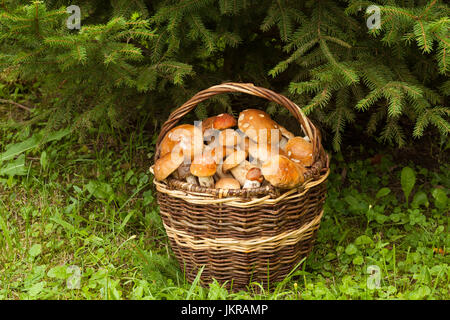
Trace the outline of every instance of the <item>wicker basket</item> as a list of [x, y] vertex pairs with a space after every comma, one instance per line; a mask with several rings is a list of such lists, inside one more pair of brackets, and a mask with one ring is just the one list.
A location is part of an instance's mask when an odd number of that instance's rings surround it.
[[322, 208], [326, 194], [326, 186], [325, 181], [329, 173], [329, 159], [321, 145], [319, 132], [296, 104], [285, 97], [270, 90], [245, 83], [224, 83], [199, 92], [171, 114], [162, 127], [156, 146], [155, 161], [159, 156], [161, 142], [165, 135], [182, 117], [195, 108], [198, 103], [215, 95], [228, 92], [240, 92], [261, 97], [277, 103], [287, 108], [301, 125], [313, 144], [314, 163], [305, 175], [305, 183], [300, 187], [289, 190], [278, 190], [272, 187], [236, 190], [226, 190], [206, 188], [171, 179], [163, 181], [154, 181], [157, 189], [157, 197], [164, 226], [174, 253], [189, 281], [193, 281], [202, 266], [201, 283], [206, 284], [214, 278], [232, 289], [243, 289], [254, 280], [264, 285], [282, 280], [312, 249], [323, 212]]

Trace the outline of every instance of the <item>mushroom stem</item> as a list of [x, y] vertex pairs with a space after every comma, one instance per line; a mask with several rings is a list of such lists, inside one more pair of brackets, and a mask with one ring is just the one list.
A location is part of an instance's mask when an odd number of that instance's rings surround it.
[[216, 174], [219, 178], [230, 178], [234, 177], [232, 175], [228, 173], [224, 173], [222, 168], [223, 164], [221, 163], [217, 165]]
[[248, 188], [256, 188], [260, 187], [261, 183], [264, 179], [262, 175], [261, 169], [256, 167], [252, 167], [246, 174], [246, 179], [244, 183], [243, 188], [247, 189]]
[[243, 186], [243, 189], [252, 188], [256, 188], [260, 187], [261, 183], [259, 181], [255, 180], [250, 180], [246, 179]]
[[283, 136], [279, 143], [279, 148], [283, 150], [284, 151], [285, 151], [285, 147], [288, 141], [288, 139], [287, 138]]
[[174, 174], [176, 173], [176, 178], [180, 180], [184, 180], [189, 183], [191, 184], [198, 185], [196, 178], [191, 174], [190, 169], [190, 164], [188, 163], [183, 163], [177, 170]]
[[238, 180], [242, 187], [245, 183], [246, 179], [246, 175], [249, 169], [250, 165], [250, 163], [246, 160], [242, 162], [237, 166], [235, 167], [230, 170], [235, 179]]
[[183, 163], [179, 168], [178, 166], [177, 172], [178, 178], [182, 180], [186, 178], [187, 176], [191, 174], [190, 171], [190, 164], [186, 163]]
[[186, 178], [186, 182], [187, 182], [191, 184], [198, 185], [198, 183], [196, 177], [190, 174], [190, 176], [189, 174]]
[[206, 177], [198, 177], [199, 185], [208, 188], [213, 188], [214, 186], [214, 181], [213, 176], [210, 176]]

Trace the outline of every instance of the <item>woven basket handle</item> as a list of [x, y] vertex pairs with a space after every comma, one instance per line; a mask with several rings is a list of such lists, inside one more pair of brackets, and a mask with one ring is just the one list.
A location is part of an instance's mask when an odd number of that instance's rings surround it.
[[199, 92], [177, 109], [171, 113], [168, 119], [162, 126], [156, 145], [155, 160], [159, 158], [160, 150], [160, 144], [167, 132], [175, 126], [181, 118], [191, 111], [201, 102], [215, 95], [230, 92], [241, 92], [267, 99], [283, 106], [288, 109], [291, 113], [302, 126], [304, 132], [310, 139], [313, 145], [313, 150], [314, 160], [316, 160], [320, 151], [321, 153], [320, 135], [318, 131], [309, 119], [304, 114], [300, 108], [294, 103], [284, 96], [265, 88], [255, 86], [251, 83], [225, 83], [213, 86], [209, 88]]

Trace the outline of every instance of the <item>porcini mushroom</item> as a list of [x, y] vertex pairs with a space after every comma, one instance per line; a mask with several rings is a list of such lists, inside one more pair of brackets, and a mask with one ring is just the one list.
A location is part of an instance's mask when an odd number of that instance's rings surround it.
[[222, 168], [224, 173], [239, 165], [241, 163], [247, 158], [247, 154], [245, 151], [241, 150], [235, 150], [234, 152], [227, 156], [223, 163], [223, 164]]
[[176, 170], [183, 163], [184, 159], [183, 153], [181, 152], [171, 152], [158, 159], [155, 163], [154, 168], [154, 176], [157, 181], [160, 181], [165, 179]]
[[173, 128], [167, 132], [160, 145], [161, 147], [160, 151], [161, 157], [172, 151], [174, 148], [181, 149], [183, 153], [186, 160], [191, 161], [198, 154], [202, 152], [203, 148], [203, 139], [201, 130], [197, 127], [189, 124], [184, 124]]
[[208, 145], [205, 149], [204, 152], [214, 158], [214, 159], [217, 165], [218, 164], [222, 163], [224, 158], [235, 151], [234, 148], [229, 147], [225, 146], [214, 143], [212, 145]]
[[178, 179], [183, 180], [191, 184], [198, 185], [196, 177], [191, 174], [190, 169], [190, 164], [186, 163], [181, 164], [177, 169]]
[[271, 183], [275, 187], [283, 189], [288, 189], [293, 188], [304, 182], [304, 174], [305, 170], [302, 166], [298, 165], [287, 157], [282, 155], [278, 155], [270, 159], [262, 165], [261, 171], [265, 179]]
[[264, 179], [263, 175], [262, 177], [261, 169], [257, 168], [258, 167], [253, 167], [248, 171], [246, 175], [246, 179], [243, 186], [243, 189], [250, 188], [256, 188], [260, 187], [261, 184]]
[[223, 164], [222, 163], [218, 163], [220, 164], [217, 164], [216, 173], [214, 176], [214, 177], [216, 180], [220, 180], [222, 178], [233, 178], [233, 176], [229, 173], [224, 173], [222, 168]]
[[227, 173], [224, 173], [222, 169], [223, 161], [224, 158], [229, 155], [235, 151], [233, 148], [229, 148], [225, 146], [218, 145], [214, 143], [213, 146], [210, 145], [206, 147], [204, 152], [210, 156], [213, 157], [217, 165], [216, 169], [216, 173], [213, 178], [217, 181], [221, 178], [232, 178], [231, 174]]
[[225, 114], [219, 114], [219, 115], [208, 118], [202, 121], [202, 130], [203, 132], [208, 129], [224, 130], [236, 126], [237, 122], [235, 118], [232, 115], [224, 113]]
[[281, 140], [282, 136], [279, 129], [280, 129], [279, 125], [271, 119], [270, 115], [263, 111], [255, 109], [246, 109], [240, 113], [238, 120], [238, 126], [240, 130], [246, 134], [249, 138], [258, 143], [277, 143]]
[[222, 131], [221, 131], [218, 136], [220, 145], [228, 147], [235, 147], [235, 146], [240, 144], [242, 139], [241, 135], [238, 134], [235, 130], [231, 129], [226, 129]]
[[280, 125], [281, 126], [279, 126], [282, 137], [279, 143], [279, 148], [284, 151], [285, 149], [286, 143], [287, 145], [288, 140], [292, 139], [295, 135], [289, 131], [284, 127]]
[[224, 130], [236, 126], [237, 122], [235, 118], [232, 115], [224, 113], [219, 115], [208, 118], [202, 121], [202, 131], [205, 140], [210, 142], [210, 143], [214, 142], [218, 135], [220, 130]]
[[313, 163], [313, 144], [300, 137], [294, 137], [289, 140], [286, 145], [285, 149], [288, 157], [293, 161], [298, 164], [305, 166], [311, 166]]
[[295, 135], [289, 131], [284, 127], [280, 125], [279, 124], [279, 128], [282, 135], [284, 137], [288, 140], [294, 137]]
[[247, 173], [253, 166], [251, 163], [246, 160], [244, 160], [236, 166], [229, 170], [231, 171], [232, 176], [238, 180], [241, 186], [245, 186], [244, 185], [246, 181], [246, 177]]
[[210, 145], [214, 144], [217, 140], [218, 136], [220, 132], [219, 130], [214, 130], [216, 129], [208, 128], [210, 129], [206, 129], [203, 134], [203, 140], [205, 141], [206, 145]]
[[201, 156], [196, 156], [190, 167], [191, 174], [197, 177], [200, 185], [211, 189], [214, 185], [214, 181], [213, 176], [216, 172], [217, 166], [214, 158], [206, 154], [199, 155]]
[[251, 141], [248, 136], [243, 136], [241, 140], [241, 141], [237, 147], [238, 147], [238, 149], [242, 150], [248, 153], [249, 152], [249, 148]]
[[241, 187], [239, 181], [233, 178], [222, 178], [216, 182], [215, 187], [217, 189], [240, 189]]
[[270, 159], [271, 157], [279, 154], [284, 155], [285, 155], [284, 149], [280, 149], [280, 148], [278, 144], [272, 144], [274, 145], [262, 143], [258, 144], [250, 140], [249, 144], [249, 148], [248, 150], [252, 160], [251, 162], [253, 163], [257, 163], [256, 161], [263, 163]]
[[284, 153], [286, 146], [286, 145], [288, 141], [288, 139], [287, 138], [283, 136], [278, 145], [280, 150], [283, 150]]

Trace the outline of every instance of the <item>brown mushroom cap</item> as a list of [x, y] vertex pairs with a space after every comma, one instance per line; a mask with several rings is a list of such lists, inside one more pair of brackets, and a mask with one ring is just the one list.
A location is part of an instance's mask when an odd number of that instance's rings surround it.
[[161, 149], [160, 155], [163, 156], [172, 151], [176, 147], [181, 149], [186, 159], [192, 160], [194, 156], [202, 152], [203, 146], [203, 138], [201, 130], [193, 125], [188, 124], [185, 124], [174, 127], [165, 135], [160, 145]]
[[241, 187], [239, 181], [233, 178], [221, 178], [216, 182], [215, 187], [217, 189], [240, 189]]
[[294, 137], [288, 141], [285, 147], [286, 152], [288, 157], [293, 161], [304, 166], [311, 166], [313, 163], [313, 144], [300, 137]]
[[232, 115], [224, 113], [225, 114], [219, 114], [219, 115], [208, 118], [202, 121], [202, 130], [203, 132], [208, 129], [211, 129], [222, 130], [236, 126], [237, 122], [235, 118]]
[[207, 177], [212, 176], [215, 174], [217, 166], [215, 160], [214, 162], [214, 158], [207, 154], [203, 154], [195, 157], [190, 167], [190, 171], [192, 175], [199, 177]]
[[221, 130], [233, 127], [237, 125], [237, 121], [236, 120], [232, 115], [225, 113], [224, 114], [220, 114], [216, 116], [214, 120], [213, 127], [214, 129]]
[[237, 166], [246, 159], [248, 154], [245, 151], [241, 150], [236, 150], [228, 156], [223, 163], [222, 169], [224, 173]]
[[256, 142], [261, 143], [270, 143], [274, 142], [277, 143], [281, 140], [282, 136], [279, 125], [275, 121], [271, 119], [270, 115], [263, 111], [255, 109], [246, 109], [240, 113], [238, 121], [238, 125], [239, 129], [247, 135], [251, 139]]
[[275, 187], [284, 189], [288, 189], [293, 188], [304, 182], [304, 173], [305, 169], [303, 167], [296, 164], [287, 157], [282, 155], [277, 156], [273, 157], [262, 165], [262, 173], [265, 179], [271, 183]]
[[154, 169], [154, 174], [156, 181], [160, 181], [165, 179], [171, 174], [183, 163], [184, 159], [183, 153], [181, 151], [177, 152], [174, 151], [167, 154], [160, 158], [155, 162]]
[[221, 131], [218, 138], [220, 144], [229, 147], [233, 147], [241, 143], [242, 139], [242, 138], [235, 130], [231, 129], [226, 129], [222, 131]]
[[247, 180], [262, 182], [264, 178], [263, 178], [262, 174], [261, 169], [257, 168], [258, 167], [253, 167], [247, 172], [246, 177]]

